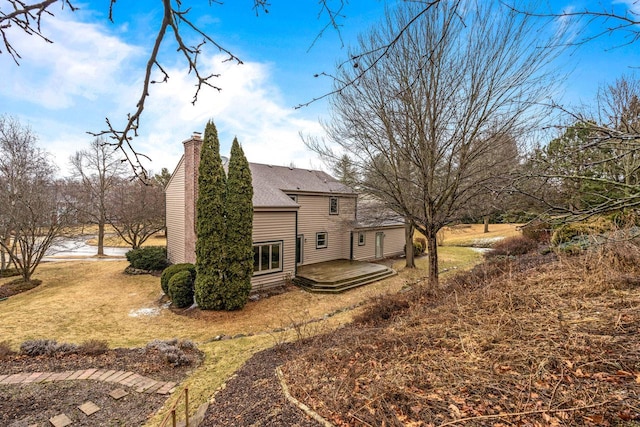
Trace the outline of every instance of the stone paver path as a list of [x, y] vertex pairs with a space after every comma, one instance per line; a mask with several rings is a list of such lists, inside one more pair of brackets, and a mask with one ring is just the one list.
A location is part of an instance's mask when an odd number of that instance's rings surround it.
[[86, 415], [89, 416], [97, 412], [102, 408], [98, 407], [94, 402], [88, 401], [77, 407]]
[[60, 414], [56, 416], [49, 419], [50, 423], [55, 427], [64, 427], [68, 426], [72, 424], [72, 422], [66, 414]]
[[175, 390], [176, 382], [169, 382], [157, 381], [151, 378], [140, 375], [130, 371], [121, 371], [94, 369], [87, 369], [83, 370], [58, 372], [46, 372], [22, 373], [7, 375], [0, 374], [0, 384], [22, 384], [52, 382], [74, 380], [93, 380], [117, 384], [132, 388], [139, 393], [150, 393], [167, 394], [171, 393]]

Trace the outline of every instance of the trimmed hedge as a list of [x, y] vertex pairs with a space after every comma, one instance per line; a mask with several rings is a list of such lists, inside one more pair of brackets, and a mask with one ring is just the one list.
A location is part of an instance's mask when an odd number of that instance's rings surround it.
[[193, 280], [195, 281], [196, 269], [194, 264], [186, 263], [181, 263], [172, 265], [163, 270], [161, 277], [161, 287], [163, 291], [166, 295], [169, 295], [169, 282], [172, 277], [179, 272], [185, 271], [189, 271], [191, 275]]
[[185, 308], [191, 306], [194, 301], [194, 281], [191, 274], [187, 269], [182, 271], [178, 272], [172, 276], [168, 283], [169, 295], [173, 304], [178, 308]]
[[168, 266], [166, 247], [153, 246], [130, 250], [126, 253], [126, 257], [132, 267], [136, 269], [152, 271], [162, 270]]

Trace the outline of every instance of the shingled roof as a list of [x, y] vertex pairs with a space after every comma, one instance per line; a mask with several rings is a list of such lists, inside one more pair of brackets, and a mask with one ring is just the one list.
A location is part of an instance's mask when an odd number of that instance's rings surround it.
[[254, 207], [269, 207], [294, 208], [299, 205], [286, 194], [312, 193], [344, 195], [356, 195], [353, 189], [343, 184], [323, 171], [250, 163], [254, 192], [253, 201]]

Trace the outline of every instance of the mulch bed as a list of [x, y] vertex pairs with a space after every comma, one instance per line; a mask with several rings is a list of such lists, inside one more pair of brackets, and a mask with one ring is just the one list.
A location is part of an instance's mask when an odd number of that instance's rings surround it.
[[9, 297], [26, 291], [35, 288], [41, 284], [41, 280], [32, 280], [28, 282], [24, 282], [22, 279], [18, 279], [0, 286], [0, 299], [8, 298]]
[[[162, 406], [168, 397], [154, 393], [136, 393], [132, 388], [93, 380], [73, 380], [49, 383], [16, 385], [0, 385], [0, 426], [23, 427], [35, 424], [39, 426], [49, 426], [49, 419], [64, 412], [73, 422], [73, 426], [140, 426]], [[11, 355], [0, 358], [0, 374], [8, 374], [24, 372], [59, 372], [92, 368], [131, 371], [157, 380], [179, 382], [185, 378], [203, 358], [197, 350], [186, 351], [194, 361], [191, 365], [175, 366], [168, 364], [164, 354], [156, 349], [140, 349], [114, 349], [98, 355], [72, 354], [30, 357], [23, 355]], [[77, 407], [90, 400], [102, 409], [91, 416], [86, 416]], [[118, 388], [126, 390], [130, 394], [118, 400], [111, 398], [108, 393]]]
[[317, 427], [318, 423], [309, 417], [285, 398], [275, 373], [276, 367], [282, 365], [287, 358], [292, 356], [295, 346], [285, 345], [280, 347], [268, 349], [256, 354], [226, 383], [226, 387], [215, 395], [215, 400], [209, 407], [201, 427], [271, 426], [278, 427]]

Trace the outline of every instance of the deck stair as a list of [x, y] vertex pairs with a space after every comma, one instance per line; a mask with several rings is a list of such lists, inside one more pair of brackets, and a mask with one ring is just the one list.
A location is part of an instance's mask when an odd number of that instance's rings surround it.
[[397, 274], [394, 270], [383, 265], [357, 261], [341, 260], [337, 260], [300, 267], [298, 273], [292, 282], [297, 285], [308, 291], [322, 293], [337, 293], [378, 281], [391, 277]]

